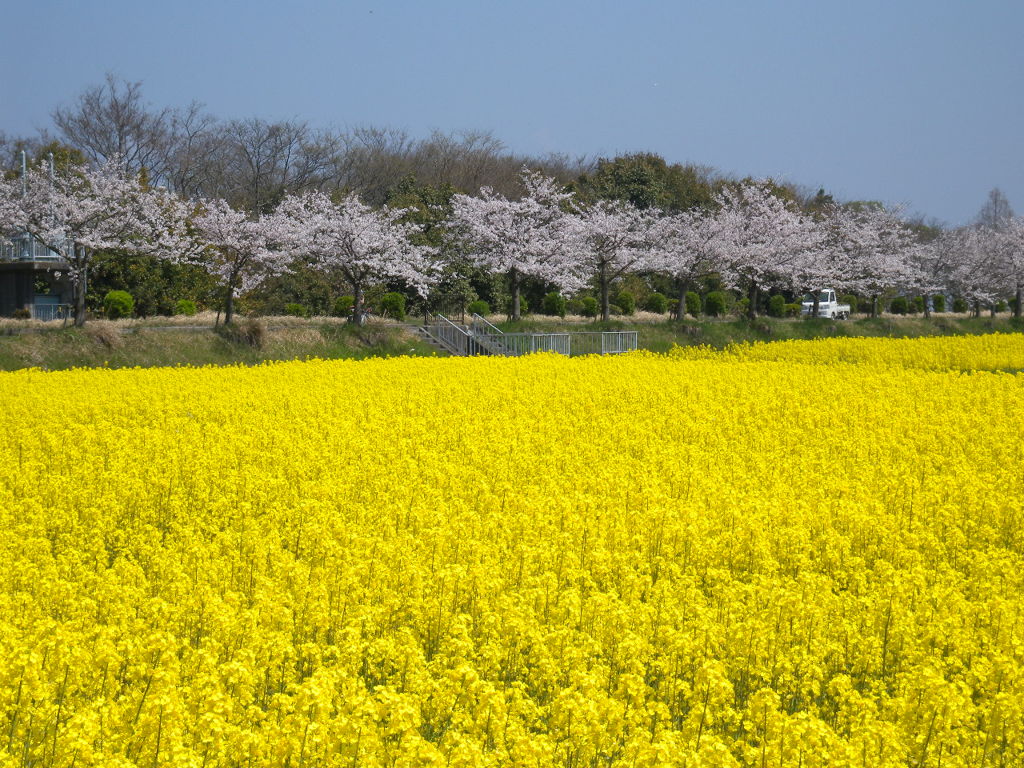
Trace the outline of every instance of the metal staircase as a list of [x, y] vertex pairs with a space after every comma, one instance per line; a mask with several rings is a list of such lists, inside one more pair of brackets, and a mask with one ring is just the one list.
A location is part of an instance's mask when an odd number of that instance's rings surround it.
[[534, 333], [505, 333], [479, 315], [473, 314], [468, 324], [457, 324], [444, 315], [434, 313], [426, 318], [427, 322], [415, 329], [420, 336], [437, 348], [456, 356], [518, 356], [544, 351], [554, 352], [568, 356], [591, 354], [612, 354], [637, 350], [637, 331]]

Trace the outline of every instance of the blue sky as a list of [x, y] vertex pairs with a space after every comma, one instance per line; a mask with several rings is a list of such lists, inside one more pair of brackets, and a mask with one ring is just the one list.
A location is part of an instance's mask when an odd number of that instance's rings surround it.
[[437, 0], [430, 2], [220, 1], [38, 0], [6, 7], [0, 41], [0, 130], [17, 135], [48, 126], [53, 107], [71, 103], [85, 87], [102, 82], [106, 72], [143, 82], [146, 97], [153, 105], [184, 105], [195, 98], [218, 117], [300, 118], [316, 126], [343, 128], [370, 124], [402, 128], [419, 137], [432, 130], [489, 129], [515, 152], [610, 156], [625, 151], [654, 151], [673, 161], [707, 164], [729, 173], [782, 178], [852, 199], [880, 199], [955, 225], [973, 218], [992, 186], [1002, 188], [1018, 212], [1024, 212], [1024, 6], [1020, 0], [862, 0], [618, 2], [509, 2]]

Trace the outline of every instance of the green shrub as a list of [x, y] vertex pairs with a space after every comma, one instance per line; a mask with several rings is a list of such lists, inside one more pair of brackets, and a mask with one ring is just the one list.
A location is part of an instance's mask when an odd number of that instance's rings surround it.
[[116, 319], [130, 317], [134, 310], [134, 301], [131, 295], [127, 291], [117, 290], [113, 290], [108, 292], [104, 298], [103, 303], [104, 312], [107, 318], [112, 319]]
[[785, 313], [785, 308], [786, 304], [784, 295], [779, 294], [774, 294], [769, 299], [767, 312], [769, 316], [779, 318], [783, 317]]
[[658, 314], [665, 314], [669, 309], [669, 300], [665, 295], [659, 292], [654, 292], [649, 295], [644, 303], [644, 308], [646, 311]]
[[743, 316], [747, 314], [750, 306], [750, 301], [748, 297], [744, 297], [735, 303], [733, 308], [736, 314], [740, 316]]
[[345, 295], [337, 298], [335, 302], [333, 312], [336, 317], [350, 317], [353, 312], [355, 304], [355, 300], [353, 296], [349, 295]]
[[468, 314], [476, 314], [482, 316], [486, 316], [490, 314], [490, 307], [487, 301], [481, 299], [477, 299], [468, 304], [466, 310]]
[[542, 310], [543, 314], [551, 316], [565, 317], [567, 312], [567, 300], [558, 292], [550, 292], [545, 294], [542, 300]]
[[715, 291], [708, 294], [703, 301], [705, 314], [715, 317], [719, 317], [725, 314], [727, 307], [727, 297], [725, 293], [721, 291]]
[[13, 311], [12, 318], [17, 319], [24, 320], [31, 319], [32, 315], [31, 310], [24, 308], [18, 308]]
[[686, 313], [695, 317], [699, 317], [702, 311], [702, 304], [700, 295], [693, 291], [686, 292], [685, 301], [685, 305]]
[[618, 292], [617, 296], [614, 303], [620, 310], [619, 314], [628, 315], [633, 315], [636, 307], [636, 301], [634, 296], [630, 291], [623, 290]]
[[582, 299], [578, 298], [568, 299], [567, 306], [567, 310], [568, 314], [579, 315], [582, 313], [583, 305]]
[[667, 308], [670, 314], [674, 316], [678, 316], [679, 303], [679, 299], [673, 298], [668, 300], [667, 304]]
[[995, 312], [1003, 312], [1007, 311], [1008, 306], [1006, 301], [1002, 300], [998, 300], [995, 305]]
[[383, 315], [401, 321], [405, 320], [406, 314], [406, 299], [404, 295], [398, 292], [389, 292], [384, 295], [380, 301], [381, 310]]
[[945, 296], [941, 294], [937, 294], [932, 297], [932, 301], [933, 311], [940, 313], [945, 312]]
[[174, 315], [194, 316], [198, 311], [197, 305], [194, 301], [187, 299], [182, 299], [175, 302], [174, 309]]
[[581, 309], [580, 314], [585, 317], [597, 317], [599, 309], [599, 306], [596, 298], [588, 296], [583, 298], [581, 301]]
[[786, 317], [799, 317], [803, 306], [799, 303], [788, 303], [784, 305], [784, 313]]
[[[520, 295], [519, 306], [520, 304], [520, 315], [523, 316], [529, 314], [529, 308], [526, 296]], [[508, 315], [512, 316], [512, 303], [513, 299], [510, 297], [506, 305], [506, 310]]]
[[302, 304], [291, 302], [293, 303], [286, 303], [284, 307], [284, 313], [289, 316], [300, 317], [307, 317], [307, 310]]
[[968, 311], [969, 307], [968, 302], [963, 298], [958, 297], [953, 300], [953, 311], [957, 313], [963, 313]]
[[890, 303], [890, 313], [901, 315], [906, 315], [909, 309], [909, 305], [906, 297], [902, 296], [896, 296]]
[[924, 304], [925, 300], [923, 296], [916, 296], [910, 301], [909, 308], [910, 312], [914, 314], [921, 313], [924, 311]]
[[839, 303], [849, 305], [851, 314], [856, 313], [858, 306], [858, 299], [856, 295], [852, 294], [847, 294], [839, 297]]

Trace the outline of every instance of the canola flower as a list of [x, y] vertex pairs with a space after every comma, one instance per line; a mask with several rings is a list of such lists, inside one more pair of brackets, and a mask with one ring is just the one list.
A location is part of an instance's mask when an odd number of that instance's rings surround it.
[[1020, 334], [994, 334], [979, 336], [930, 337], [890, 339], [840, 337], [814, 340], [795, 340], [734, 344], [720, 352], [708, 346], [674, 347], [671, 353], [674, 357], [688, 359], [734, 359], [750, 361], [781, 361], [793, 363], [833, 365], [837, 363], [852, 363], [866, 365], [897, 366], [942, 371], [1000, 370], [1016, 372], [1022, 369], [1022, 338]]
[[904, 341], [850, 339], [656, 355], [294, 362], [246, 368], [26, 371], [1, 375], [0, 443], [0, 766], [1024, 766], [1024, 376], [1024, 337], [1006, 336]]

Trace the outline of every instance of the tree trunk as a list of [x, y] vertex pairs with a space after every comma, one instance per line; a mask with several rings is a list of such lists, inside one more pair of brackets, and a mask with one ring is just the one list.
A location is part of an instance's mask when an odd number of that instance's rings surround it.
[[872, 295], [872, 301], [871, 318], [878, 318], [879, 314], [879, 295]]
[[364, 325], [366, 320], [363, 309], [364, 299], [364, 293], [360, 280], [352, 280], [354, 298], [353, 315], [353, 319], [357, 325]]
[[511, 269], [510, 274], [511, 302], [512, 302], [511, 311], [511, 319], [515, 322], [519, 321], [521, 317], [520, 279], [520, 275], [516, 269]]
[[931, 308], [928, 294], [923, 294], [923, 312], [926, 319], [931, 319]]
[[684, 279], [680, 280], [679, 299], [679, 303], [677, 311], [677, 319], [682, 320], [687, 315], [686, 301], [686, 297], [689, 290], [689, 280]]
[[80, 286], [75, 290], [74, 305], [74, 327], [80, 327], [84, 326], [86, 318], [85, 297], [85, 292]]
[[232, 321], [234, 312], [233, 303], [233, 298], [234, 289], [233, 285], [229, 285], [225, 298], [224, 307], [224, 314], [225, 318], [224, 322], [225, 326], [230, 325]]
[[606, 269], [603, 265], [599, 273], [599, 279], [601, 298], [601, 316], [603, 321], [607, 322], [610, 318], [610, 300], [609, 296], [610, 288], [609, 281], [607, 275]]
[[1018, 284], [1015, 295], [1014, 317], [1019, 320], [1022, 316], [1022, 292], [1024, 292], [1024, 287]]
[[755, 282], [751, 282], [748, 293], [748, 302], [747, 315], [750, 320], [756, 319], [757, 315], [757, 303], [759, 292], [757, 284]]
[[980, 318], [981, 305], [979, 300], [975, 299], [974, 306], [973, 316], [976, 318]]
[[74, 307], [74, 327], [83, 327], [86, 320], [86, 312], [85, 301], [87, 286], [87, 274], [85, 264], [85, 247], [74, 245], [73, 250], [73, 262], [76, 267], [76, 273], [72, 284]]

